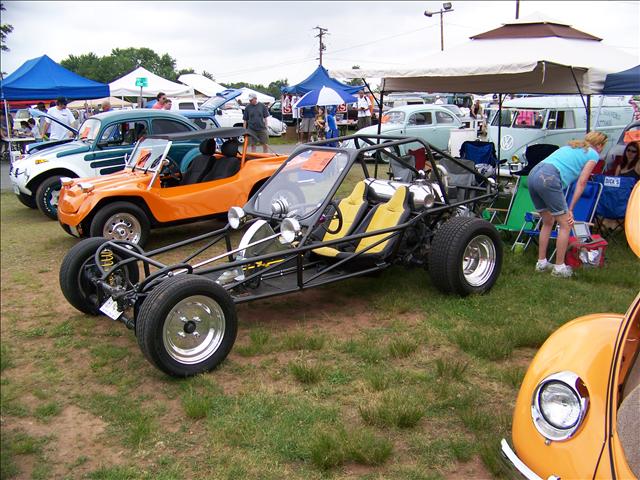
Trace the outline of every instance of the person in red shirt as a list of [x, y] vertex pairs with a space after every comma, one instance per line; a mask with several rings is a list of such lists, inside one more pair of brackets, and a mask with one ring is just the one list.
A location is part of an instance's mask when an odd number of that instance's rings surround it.
[[159, 92], [156, 97], [157, 101], [156, 102], [153, 106], [152, 109], [163, 109], [165, 103], [167, 99], [165, 93], [161, 92]]

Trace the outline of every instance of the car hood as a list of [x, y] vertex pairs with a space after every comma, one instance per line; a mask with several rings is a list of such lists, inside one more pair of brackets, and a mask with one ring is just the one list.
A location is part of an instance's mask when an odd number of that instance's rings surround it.
[[87, 152], [90, 150], [90, 146], [83, 142], [79, 141], [72, 141], [67, 143], [56, 145], [36, 151], [27, 158], [46, 158], [50, 159], [74, 154]]
[[152, 173], [145, 173], [141, 171], [137, 171], [133, 172], [129, 170], [125, 170], [107, 175], [77, 179], [75, 179], [71, 187], [74, 187], [80, 183], [91, 183], [95, 188], [92, 192], [111, 190], [119, 190], [125, 188], [130, 188], [135, 186], [140, 183], [144, 183], [144, 188], [146, 188], [152, 176]]

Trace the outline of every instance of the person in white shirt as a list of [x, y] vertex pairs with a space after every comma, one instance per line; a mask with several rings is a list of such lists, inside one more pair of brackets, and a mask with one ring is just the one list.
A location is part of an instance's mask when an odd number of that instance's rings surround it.
[[444, 104], [444, 102], [440, 96], [436, 96], [436, 100], [435, 100], [434, 104], [440, 105]]
[[[66, 107], [67, 103], [66, 99], [63, 97], [59, 97], [56, 102], [56, 106], [49, 108], [47, 115], [70, 127], [75, 126], [75, 118], [72, 112]], [[72, 136], [72, 132], [61, 125], [48, 119], [46, 122], [50, 129], [50, 140], [61, 140]]]
[[357, 106], [358, 113], [357, 128], [360, 129], [367, 127], [371, 125], [371, 109], [370, 111], [371, 104], [369, 98], [364, 95], [364, 90], [360, 90], [358, 93], [358, 97]]

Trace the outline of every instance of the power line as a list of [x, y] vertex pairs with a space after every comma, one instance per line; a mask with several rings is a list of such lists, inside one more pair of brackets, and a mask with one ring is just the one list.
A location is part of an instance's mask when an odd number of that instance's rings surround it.
[[436, 27], [436, 25], [428, 25], [430, 26], [418, 28], [414, 30], [393, 35], [360, 44], [350, 46], [327, 52], [327, 54], [332, 54], [352, 49], [370, 45], [376, 43], [390, 39], [412, 34], [421, 31]]

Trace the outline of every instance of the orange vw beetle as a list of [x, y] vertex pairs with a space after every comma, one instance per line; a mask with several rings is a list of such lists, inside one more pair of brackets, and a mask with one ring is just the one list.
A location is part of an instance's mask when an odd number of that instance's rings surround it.
[[[501, 442], [502, 452], [508, 463], [527, 479], [587, 479], [614, 478], [626, 479], [640, 477], [640, 293], [624, 315], [610, 313], [587, 315], [564, 325], [549, 337], [532, 361], [521, 386], [513, 415], [512, 435], [513, 447], [505, 440]], [[640, 257], [640, 182], [633, 190], [627, 209], [625, 226], [628, 242], [635, 254]]]
[[59, 201], [58, 217], [60, 224], [67, 233], [80, 237], [98, 236], [145, 245], [151, 228], [193, 222], [226, 214], [231, 206], [245, 203], [266, 179], [270, 177], [287, 156], [247, 152], [247, 141], [242, 144], [238, 140], [251, 134], [247, 129], [235, 127], [150, 136], [139, 140], [123, 171], [98, 177], [77, 179], [63, 178]]

